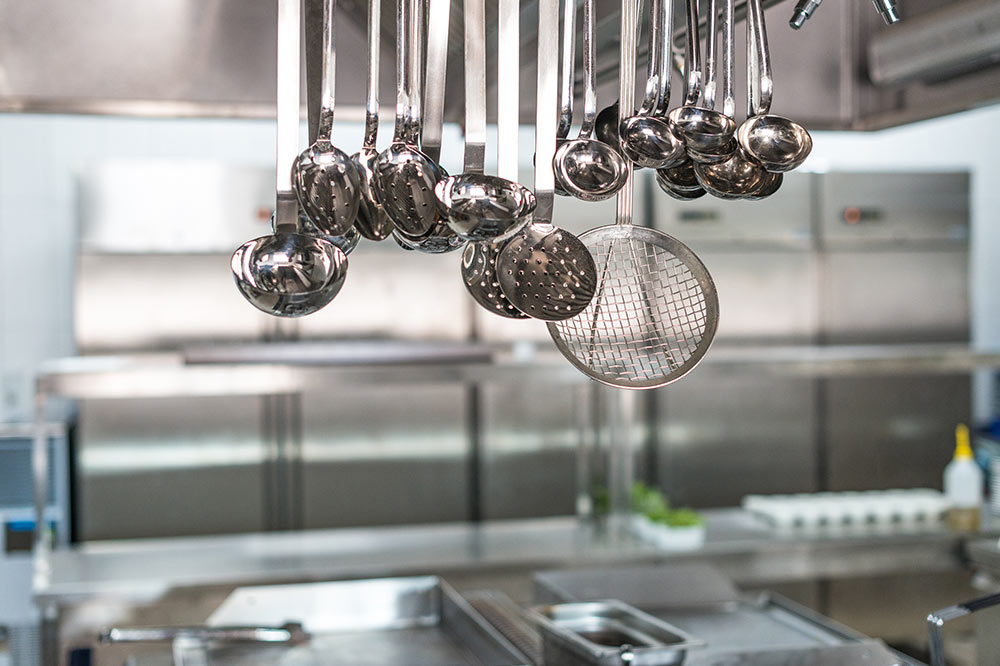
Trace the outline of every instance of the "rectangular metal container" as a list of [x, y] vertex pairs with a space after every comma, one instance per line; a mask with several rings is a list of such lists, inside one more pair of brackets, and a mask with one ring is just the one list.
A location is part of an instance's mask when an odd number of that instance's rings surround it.
[[546, 666], [577, 666], [581, 664], [591, 664], [599, 666], [619, 666], [626, 663], [640, 663], [646, 666], [670, 666], [683, 663], [687, 650], [703, 644], [681, 630], [618, 600], [608, 600], [595, 602], [560, 604], [536, 607], [532, 614], [541, 631]]

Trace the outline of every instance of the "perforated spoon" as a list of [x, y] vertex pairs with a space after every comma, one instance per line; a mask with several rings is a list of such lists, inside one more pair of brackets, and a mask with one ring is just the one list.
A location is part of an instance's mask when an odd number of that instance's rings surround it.
[[376, 196], [395, 225], [395, 231], [415, 237], [422, 237], [443, 221], [433, 191], [436, 184], [448, 175], [438, 164], [417, 147], [420, 134], [420, 54], [422, 0], [397, 0], [397, 113], [394, 139], [388, 148], [379, 155], [374, 168], [374, 182]]
[[273, 220], [274, 234], [246, 242], [232, 254], [231, 267], [237, 287], [245, 298], [259, 310], [276, 316], [297, 317], [313, 313], [328, 304], [340, 290], [346, 277], [347, 259], [343, 251], [327, 240], [301, 233], [299, 221], [299, 204], [292, 189], [290, 167], [297, 153], [299, 108], [300, 0], [278, 0], [278, 32], [277, 93], [276, 208]]
[[584, 115], [582, 125], [577, 139], [563, 142], [557, 148], [553, 163], [557, 188], [561, 187], [566, 193], [586, 201], [597, 201], [606, 199], [617, 193], [624, 185], [627, 178], [627, 163], [617, 150], [603, 142], [592, 138], [597, 110], [595, 63], [594, 0], [584, 0], [584, 49], [583, 54], [584, 76]]
[[378, 95], [380, 54], [381, 0], [369, 0], [368, 5], [367, 43], [368, 49], [367, 90], [365, 133], [361, 150], [352, 157], [361, 178], [361, 199], [355, 226], [362, 236], [372, 241], [381, 241], [389, 236], [393, 227], [393, 223], [376, 197], [373, 184], [374, 166], [379, 154], [376, 148], [379, 118], [379, 99]]
[[572, 234], [551, 224], [554, 199], [554, 175], [552, 163], [556, 146], [558, 99], [556, 62], [558, 51], [558, 0], [538, 0], [538, 34], [536, 115], [535, 188], [537, 207], [531, 224], [507, 243], [498, 256], [496, 266], [502, 294], [521, 312], [535, 318], [552, 321], [569, 318], [581, 312], [593, 298], [597, 277], [593, 259], [583, 244]]
[[[664, 98], [669, 98], [670, 78], [668, 55], [669, 36], [672, 32], [672, 12], [663, 0], [651, 0], [650, 7], [651, 15], [649, 37], [647, 82], [645, 97], [638, 113], [621, 121], [619, 125], [620, 146], [625, 157], [638, 166], [653, 168], [661, 168], [679, 165], [687, 158], [684, 142], [666, 119], [659, 117], [658, 112], [665, 106]], [[627, 106], [631, 109], [631, 99]]]
[[299, 154], [292, 168], [292, 184], [301, 206], [315, 226], [325, 234], [341, 235], [354, 225], [361, 198], [361, 179], [355, 164], [350, 157], [331, 142], [334, 113], [335, 71], [335, 18], [336, 0], [323, 0], [323, 37], [321, 103], [316, 140], [305, 150]]

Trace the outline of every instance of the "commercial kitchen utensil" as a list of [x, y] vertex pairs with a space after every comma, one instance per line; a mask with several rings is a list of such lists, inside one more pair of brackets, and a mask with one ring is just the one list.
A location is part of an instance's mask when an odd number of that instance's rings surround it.
[[[568, 194], [585, 201], [599, 201], [611, 197], [623, 187], [627, 178], [627, 164], [617, 149], [601, 141], [592, 138], [597, 111], [595, 60], [594, 0], [584, 0], [583, 58], [584, 80], [584, 111], [582, 123], [578, 138], [560, 143], [556, 151], [553, 163], [556, 185]], [[565, 75], [572, 81], [572, 71]], [[568, 7], [574, 2], [567, 2]]]
[[[660, 168], [680, 165], [687, 157], [684, 141], [667, 120], [661, 117], [667, 106], [670, 92], [669, 47], [673, 21], [671, 8], [665, 0], [650, 0], [650, 23], [646, 90], [643, 102], [637, 114], [620, 121], [619, 126], [620, 145], [624, 156], [635, 164], [643, 167]], [[627, 108], [631, 109], [631, 98], [620, 98], [628, 102]], [[627, 76], [634, 76], [634, 72], [629, 72]]]
[[530, 318], [518, 309], [506, 298], [501, 290], [496, 271], [497, 258], [504, 245], [485, 241], [467, 244], [462, 254], [461, 269], [463, 281], [470, 294], [477, 303], [492, 313], [512, 319], [525, 319]]
[[388, 148], [379, 155], [374, 167], [375, 177], [373, 181], [376, 196], [395, 225], [394, 232], [402, 232], [414, 238], [422, 238], [443, 222], [434, 194], [435, 185], [448, 175], [437, 163], [417, 147], [421, 130], [420, 101], [422, 22], [422, 1], [397, 0], [397, 109], [394, 139]]
[[544, 659], [547, 666], [577, 666], [583, 664], [598, 666], [626, 666], [633, 663], [651, 666], [672, 666], [682, 664], [688, 650], [705, 644], [677, 628], [618, 600], [547, 605], [532, 609], [532, 615], [542, 633]]
[[180, 638], [207, 642], [246, 643], [281, 643], [296, 644], [304, 642], [309, 638], [301, 624], [287, 622], [279, 626], [181, 626], [159, 627], [119, 627], [105, 629], [100, 632], [98, 639], [102, 644], [131, 643], [170, 642]]
[[597, 115], [595, 122], [595, 136], [599, 140], [615, 149], [616, 151], [620, 151], [619, 119], [619, 104], [616, 100], [616, 102], [602, 109]]
[[386, 239], [390, 235], [394, 224], [375, 195], [373, 182], [374, 174], [374, 166], [379, 154], [376, 146], [379, 118], [379, 94], [381, 7], [381, 0], [369, 0], [368, 5], [367, 40], [368, 64], [366, 81], [367, 85], [365, 132], [362, 146], [359, 152], [351, 156], [360, 175], [360, 202], [355, 227], [368, 240], [379, 241]]
[[299, 218], [300, 230], [305, 234], [319, 237], [332, 243], [342, 250], [345, 255], [349, 255], [359, 244], [362, 236], [356, 225], [351, 227], [341, 235], [330, 235], [320, 232], [300, 207], [299, 210]]
[[[563, 2], [562, 30], [560, 38], [559, 59], [559, 88], [560, 92], [559, 109], [559, 117], [557, 129], [557, 149], [567, 140], [573, 120], [574, 106], [575, 76], [576, 2]], [[562, 196], [570, 196], [569, 192], [564, 190], [557, 174], [553, 193]]]
[[360, 203], [361, 189], [360, 175], [353, 160], [331, 142], [334, 116], [335, 95], [335, 18], [336, 0], [323, 0], [322, 34], [321, 101], [317, 136], [314, 142], [299, 154], [292, 167], [292, 184], [301, 206], [315, 226], [324, 234], [341, 235], [354, 225]]
[[946, 666], [942, 633], [944, 624], [949, 621], [966, 616], [980, 610], [1000, 605], [1000, 594], [993, 594], [984, 597], [938, 610], [928, 615], [927, 620], [931, 666]]
[[754, 110], [754, 115], [746, 120], [737, 130], [737, 139], [750, 158], [754, 159], [770, 171], [779, 172], [789, 171], [801, 165], [812, 151], [812, 140], [805, 128], [787, 118], [769, 114], [773, 92], [773, 82], [764, 14], [760, 0], [748, 0], [748, 40], [754, 42], [757, 70], [755, 74], [761, 102]]
[[[727, 11], [722, 22], [724, 97], [726, 100], [724, 112], [715, 110], [716, 92], [716, 48], [719, 36], [716, 31], [719, 8], [718, 0], [709, 0], [704, 78], [699, 100], [696, 105], [686, 105], [678, 108], [670, 116], [673, 125], [684, 140], [690, 157], [697, 162], [723, 161], [736, 150], [733, 138], [736, 127], [734, 101], [728, 94], [732, 92], [733, 61], [733, 32], [731, 12]], [[697, 17], [693, 20], [688, 19], [688, 38], [697, 42]]]
[[[421, 151], [434, 165], [439, 161], [442, 135], [445, 82], [444, 74], [447, 66], [448, 39], [450, 18], [450, 0], [432, 0], [430, 4], [430, 18], [427, 35], [427, 57], [424, 63], [423, 52], [424, 0], [411, 3], [413, 20], [410, 25], [411, 42], [413, 46], [411, 53], [415, 65], [412, 70], [411, 91], [418, 127], [414, 140], [420, 142]], [[435, 195], [431, 205], [435, 206], [434, 223], [423, 233], [412, 233], [398, 226], [393, 230], [393, 234], [400, 246], [426, 253], [439, 254], [457, 250], [465, 244], [465, 240], [457, 236], [449, 226], [440, 209]], [[426, 80], [427, 86], [426, 104], [420, 105], [423, 98], [422, 80]], [[421, 109], [426, 111], [421, 118]]]
[[[575, 366], [593, 379], [616, 387], [638, 389], [655, 388], [675, 381], [693, 369], [705, 354], [714, 337], [718, 315], [718, 301], [714, 283], [706, 268], [692, 251], [674, 238], [652, 229], [632, 225], [632, 175], [619, 194], [616, 223], [586, 232], [579, 238], [597, 259], [600, 278], [597, 293], [586, 309], [573, 318], [548, 324], [548, 329], [559, 351]], [[634, 89], [634, 76], [637, 0], [623, 0], [621, 29], [622, 69], [620, 99], [630, 99]]]
[[592, 256], [576, 236], [552, 224], [554, 197], [554, 173], [552, 162], [555, 153], [558, 113], [557, 66], [558, 0], [540, 0], [538, 18], [538, 59], [536, 117], [535, 183], [536, 209], [532, 222], [522, 231], [508, 242], [497, 258], [497, 273], [503, 295], [518, 309], [531, 317], [551, 321], [572, 317], [585, 309], [593, 297], [597, 280], [596, 269]]
[[[461, 238], [471, 241], [488, 241], [502, 242], [525, 228], [536, 205], [534, 194], [515, 180], [484, 174], [486, 134], [486, 105], [485, 0], [464, 0], [465, 107], [465, 144], [464, 173], [447, 178], [437, 184], [435, 194], [440, 205], [446, 214], [449, 227]], [[498, 114], [518, 114], [518, 109], [510, 106], [509, 101], [500, 96]]]
[[278, 316], [295, 317], [310, 314], [327, 305], [340, 290], [346, 277], [347, 257], [336, 245], [324, 239], [304, 234], [299, 223], [299, 204], [292, 188], [290, 167], [297, 153], [299, 106], [299, 62], [300, 0], [278, 0], [277, 155], [276, 208], [272, 221], [274, 233], [247, 242], [235, 251], [231, 259], [231, 267], [237, 287], [250, 303], [266, 313]]
[[[754, 197], [762, 198], [776, 189], [775, 184], [763, 167], [748, 158], [741, 147], [737, 146], [722, 161], [696, 163], [694, 167], [695, 174], [703, 188], [714, 196], [724, 199], [736, 199]], [[724, 107], [735, 110], [735, 99], [733, 81], [733, 62], [735, 58], [735, 45], [733, 37], [733, 0], [727, 0], [723, 23], [724, 70]], [[748, 115], [753, 113], [756, 88], [753, 81], [748, 81]], [[755, 52], [752, 47], [748, 47], [748, 72], [752, 72]]]

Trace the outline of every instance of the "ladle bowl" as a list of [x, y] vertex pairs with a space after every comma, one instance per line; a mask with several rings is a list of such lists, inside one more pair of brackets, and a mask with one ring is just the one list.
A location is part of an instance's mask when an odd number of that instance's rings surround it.
[[761, 188], [767, 176], [767, 172], [760, 166], [745, 157], [740, 150], [727, 160], [717, 164], [695, 164], [694, 169], [699, 182], [705, 190], [714, 196], [724, 199], [741, 199]]
[[456, 235], [454, 231], [443, 221], [438, 221], [425, 234], [415, 235], [408, 234], [397, 226], [392, 232], [392, 236], [401, 247], [408, 250], [414, 250], [429, 254], [441, 254], [454, 251], [464, 246], [466, 241]]
[[318, 311], [335, 297], [343, 285], [347, 270], [347, 258], [344, 252], [334, 244], [324, 239], [294, 232], [281, 232], [247, 241], [232, 254], [231, 266], [238, 289], [251, 304], [267, 314], [286, 317], [299, 317]]
[[442, 180], [435, 186], [435, 194], [439, 205], [446, 216], [448, 226], [462, 239], [475, 242], [488, 240], [497, 241], [507, 240], [524, 228], [536, 206], [535, 196], [531, 191], [518, 183], [496, 176], [479, 173], [465, 173]]
[[619, 129], [621, 151], [630, 161], [639, 166], [651, 168], [662, 168], [680, 165], [687, 157], [685, 143], [666, 120], [655, 116], [645, 115], [637, 115], [624, 120]]
[[557, 149], [553, 162], [557, 184], [561, 184], [567, 193], [581, 200], [594, 202], [607, 199], [615, 195], [624, 185], [628, 176], [628, 166], [621, 154], [611, 146], [601, 141], [589, 138], [579, 138], [562, 142]]
[[734, 120], [721, 112], [696, 106], [681, 106], [672, 110], [668, 116], [670, 124], [683, 139], [688, 149], [694, 151], [710, 153], [721, 149], [732, 140], [737, 125]]
[[596, 116], [594, 133], [597, 139], [616, 150], [620, 152], [619, 119], [618, 102], [615, 103], [602, 109]]
[[737, 133], [739, 142], [748, 155], [769, 171], [782, 172], [793, 170], [802, 164], [811, 152], [813, 143], [811, 137], [804, 127], [784, 117], [773, 115], [758, 115], [747, 119], [740, 127]]

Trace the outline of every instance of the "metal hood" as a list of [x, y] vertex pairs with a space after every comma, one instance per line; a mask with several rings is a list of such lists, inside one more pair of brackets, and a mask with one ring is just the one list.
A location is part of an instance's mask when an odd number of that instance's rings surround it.
[[[12, 112], [96, 113], [163, 116], [267, 117], [273, 115], [274, 91], [275, 8], [272, 0], [93, 0], [81, 4], [59, 0], [34, 0], [0, 4], [0, 110]], [[872, 129], [896, 125], [987, 104], [1000, 99], [1000, 29], [996, 2], [989, 0], [964, 0], [944, 4], [936, 0], [899, 0], [900, 23], [888, 27], [863, 0], [828, 2], [798, 32], [787, 27], [795, 3], [770, 0], [767, 15], [776, 82], [775, 111], [795, 118], [811, 129]], [[364, 100], [365, 0], [339, 1], [338, 118], [361, 119]], [[618, 2], [601, 0], [598, 4], [598, 57], [601, 105], [614, 101], [618, 55]], [[523, 0], [522, 5], [522, 119], [533, 122], [536, 0]], [[454, 1], [446, 118], [456, 121], [460, 117], [462, 80], [461, 3]], [[394, 1], [383, 0], [383, 73], [381, 88], [384, 116], [390, 117], [395, 97], [393, 87]], [[308, 19], [307, 44], [316, 45], [311, 35], [319, 13], [318, 0], [305, 0]], [[495, 53], [495, 25], [490, 25], [488, 53]], [[496, 0], [487, 0], [487, 16], [495, 16]], [[312, 45], [307, 60], [315, 61]]]

